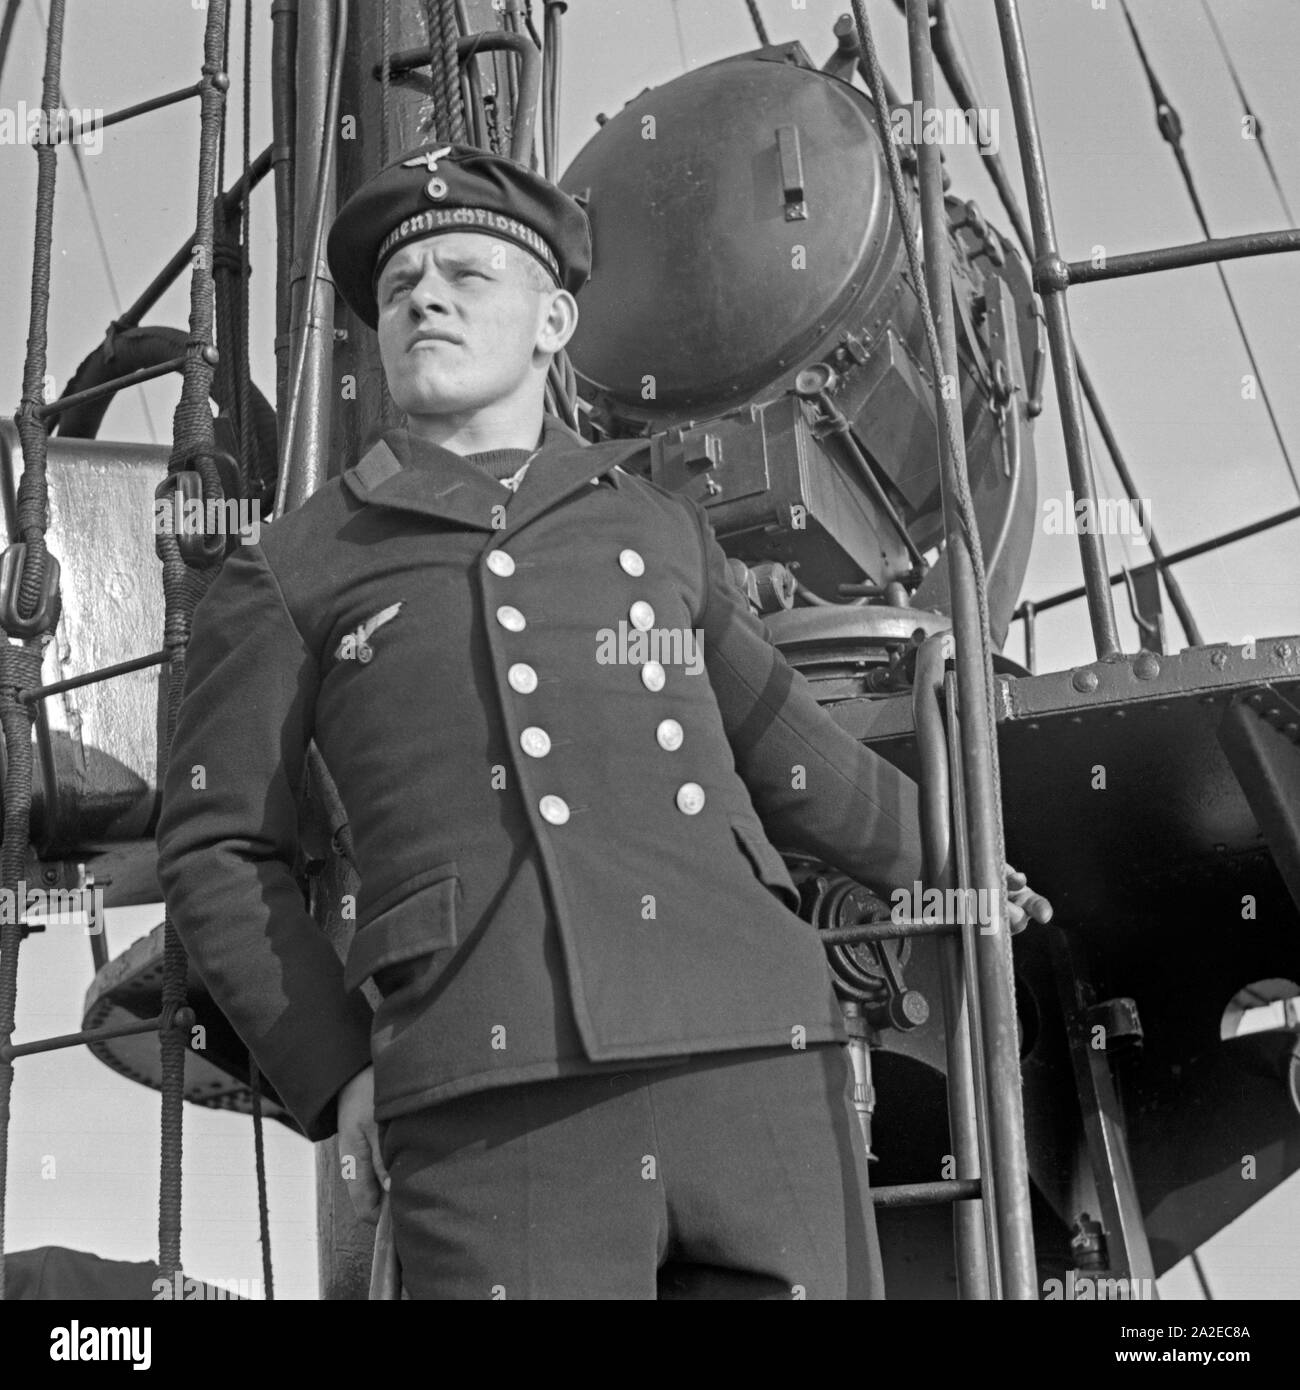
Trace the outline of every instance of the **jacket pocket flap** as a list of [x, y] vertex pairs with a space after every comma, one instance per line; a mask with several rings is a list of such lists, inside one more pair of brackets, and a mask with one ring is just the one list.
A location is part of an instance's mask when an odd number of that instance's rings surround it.
[[348, 954], [344, 977], [345, 988], [351, 991], [383, 967], [457, 945], [456, 915], [459, 881], [454, 864], [440, 866], [411, 880], [415, 886], [396, 903], [378, 914], [356, 933]]
[[731, 825], [737, 841], [763, 884], [778, 895], [790, 910], [797, 912], [800, 905], [800, 896], [780, 854], [770, 843], [760, 828], [745, 821], [732, 820]]

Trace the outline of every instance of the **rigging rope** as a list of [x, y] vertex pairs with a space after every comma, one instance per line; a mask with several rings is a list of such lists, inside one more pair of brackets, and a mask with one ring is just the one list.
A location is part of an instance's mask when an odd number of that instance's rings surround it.
[[[957, 403], [945, 392], [940, 392], [941, 421], [955, 477], [958, 520], [970, 554], [976, 600], [985, 694], [983, 704], [990, 759], [995, 817], [995, 846], [999, 865], [1006, 861], [996, 718], [996, 686], [993, 672], [991, 629], [983, 552], [967, 471], [957, 463], [964, 458], [962, 428]], [[887, 138], [882, 139], [894, 203], [903, 227], [903, 240], [923, 322], [928, 349], [937, 381], [944, 373], [942, 352], [918, 245], [918, 236], [910, 215], [897, 149], [893, 141]], [[861, 53], [866, 65], [872, 99], [879, 114], [889, 110], [886, 88], [863, 0], [851, 0]]]
[[680, 0], [671, 0], [673, 18], [680, 60], [683, 71], [688, 70], [690, 65], [688, 60], [678, 5]]
[[[242, 192], [239, 206], [227, 212], [224, 198], [216, 198], [214, 229], [213, 270], [215, 276], [218, 361], [217, 366], [217, 399], [223, 402], [236, 442], [240, 497], [260, 496], [262, 467], [255, 422], [253, 388], [250, 374], [248, 288], [250, 270], [248, 228], [249, 202], [251, 51], [251, 0], [245, 0], [243, 75]], [[218, 165], [224, 170], [224, 156], [219, 155]], [[226, 56], [229, 52], [229, 28], [227, 29]], [[223, 132], [227, 126], [223, 111]]]
[[770, 44], [770, 40], [756, 0], [745, 0], [760, 44], [766, 46]]
[[[935, 51], [958, 107], [968, 113], [986, 108], [968, 77], [971, 65], [965, 57], [965, 46], [953, 15], [945, 9], [940, 9], [933, 32]], [[1109, 454], [1110, 461], [1120, 480], [1123, 495], [1131, 499], [1138, 498], [1138, 489], [1077, 343], [1072, 334], [1071, 347], [1081, 388]], [[1016, 196], [996, 154], [983, 162], [1028, 263], [1032, 264], [1035, 257], [1034, 241]], [[1165, 553], [1155, 530], [1152, 526], [1149, 531], [1152, 554], [1159, 566], [1161, 577], [1191, 646], [1203, 645], [1202, 636], [1174, 570], [1164, 563]]]
[[11, 40], [13, 29], [22, 0], [8, 0], [3, 18], [0, 22], [0, 76], [2, 76]]
[[[226, 111], [223, 106], [218, 143], [217, 168], [217, 188], [224, 188], [226, 184], [226, 146], [227, 126]], [[220, 72], [229, 73], [229, 57], [230, 29], [227, 23], [222, 36], [222, 49], [220, 57]]]
[[237, 337], [238, 359], [235, 366], [239, 415], [239, 432], [243, 496], [254, 495], [251, 480], [259, 476], [251, 370], [249, 293], [250, 289], [251, 178], [252, 0], [244, 0], [244, 18], [242, 80], [242, 191], [240, 225], [238, 294], [236, 304], [239, 323]]
[[[1209, 240], [1212, 235], [1182, 143], [1182, 124], [1178, 113], [1166, 95], [1148, 58], [1126, 0], [1119, 0], [1148, 83], [1156, 110], [1156, 119], [1161, 135], [1170, 146], [1180, 170], [1186, 190], [1204, 237]], [[1286, 444], [1248, 334], [1222, 263], [1214, 262], [1218, 274], [1263, 403], [1292, 483], [1300, 497], [1300, 481]]]
[[[48, 427], [40, 411], [45, 395], [57, 145], [64, 134], [53, 115], [62, 108], [60, 74], [66, 0], [53, 0], [47, 25], [42, 130], [36, 142], [38, 170], [29, 333], [17, 423], [25, 463], [18, 490], [16, 558], [2, 600], [6, 634], [24, 637], [20, 647], [5, 639], [0, 647], [0, 721], [7, 758], [3, 800], [4, 839], [0, 847], [0, 881], [11, 894], [30, 854], [33, 710], [23, 693], [40, 684], [43, 651], [59, 619], [58, 566], [44, 545], [49, 503], [46, 470]], [[211, 344], [214, 313], [213, 257], [220, 207], [216, 198], [218, 167], [224, 155], [226, 0], [213, 0], [207, 19], [202, 70], [199, 188], [189, 335], [168, 478], [190, 466], [201, 476], [204, 498], [221, 497], [209, 403], [215, 357]], [[181, 1174], [186, 1039], [174, 1024], [185, 1003], [187, 957], [169, 915], [164, 918], [164, 976], [160, 1028], [162, 1109], [160, 1143], [159, 1272], [168, 1279], [180, 1272]], [[164, 567], [165, 641], [169, 654], [165, 739], [158, 758], [162, 780], [184, 684], [185, 649], [194, 608], [216, 572], [214, 567], [190, 568], [174, 535], [155, 538]], [[250, 163], [249, 140], [251, 0], [245, 2], [244, 182], [239, 260], [243, 298], [226, 304], [227, 336], [244, 347], [236, 377], [245, 467], [253, 462], [253, 387], [247, 373], [247, 219]], [[16, 1012], [18, 951], [26, 927], [19, 914], [8, 914], [0, 929], [0, 1044], [11, 1044]], [[5, 1285], [3, 1236], [13, 1061], [0, 1055], [0, 1299]], [[272, 1289], [259, 1097], [255, 1094], [254, 1109], [264, 1270], [268, 1290]]]
[[[228, 211], [224, 199], [217, 198], [213, 234], [213, 273], [216, 277], [217, 305], [217, 398], [222, 403], [236, 441], [234, 450], [239, 468], [239, 497], [260, 496], [263, 469], [253, 405], [253, 384], [249, 360], [249, 163], [250, 85], [252, 49], [250, 30], [250, 0], [245, 0], [243, 35], [243, 163], [242, 194], [238, 207]], [[218, 156], [218, 163], [224, 171], [224, 157]], [[227, 28], [227, 58], [229, 54], [229, 32]], [[227, 123], [222, 116], [222, 132]]]
[[249, 1080], [253, 1126], [258, 1202], [259, 1228], [265, 1296], [267, 1301], [274, 1301], [274, 1289], [269, 1224], [260, 1069], [250, 1051], [248, 1055], [249, 1067]]
[[[180, 396], [173, 419], [173, 447], [168, 466], [168, 479], [188, 470], [200, 475], [204, 501], [222, 496], [215, 463], [213, 420], [209, 404], [215, 355], [212, 346], [216, 287], [212, 273], [219, 147], [227, 79], [222, 65], [228, 0], [210, 0], [205, 29], [201, 87], [201, 121], [194, 267], [191, 279], [189, 341]], [[181, 1272], [180, 1248], [185, 1054], [189, 1041], [173, 1021], [186, 999], [187, 956], [169, 912], [164, 917], [164, 970], [160, 1033], [162, 1089], [160, 1148], [159, 1273], [169, 1280]], [[217, 574], [217, 565], [193, 567], [181, 556], [179, 537], [164, 532], [155, 538], [163, 569], [165, 615], [163, 644], [168, 653], [165, 736], [159, 759], [159, 782], [164, 781], [184, 685], [187, 647], [194, 608]]]
[[1271, 157], [1263, 138], [1263, 124], [1251, 106], [1223, 35], [1215, 19], [1208, 0], [1202, 0], [1202, 5], [1229, 73], [1237, 92], [1244, 113], [1250, 120], [1254, 140], [1257, 144], [1282, 207], [1290, 224], [1296, 226], [1296, 220], [1287, 199]]
[[380, 169], [386, 168], [389, 162], [388, 123], [391, 76], [390, 72], [391, 44], [389, 0], [380, 0], [380, 46], [381, 52], [379, 138]]
[[[73, 139], [70, 143], [71, 155], [86, 202], [92, 231], [117, 315], [121, 317], [123, 309], [100, 219], [85, 169], [80, 142]], [[151, 442], [158, 443], [158, 436], [147, 394], [142, 392], [139, 401]], [[37, 0], [37, 14], [43, 29], [48, 30], [48, 21], [42, 4]], [[60, 86], [60, 107], [65, 110], [71, 110], [71, 104]]]
[[[52, 0], [47, 31], [42, 97], [43, 127], [35, 144], [38, 166], [29, 329], [17, 423], [25, 463], [18, 491], [19, 557], [5, 599], [6, 607], [16, 605], [17, 617], [38, 623], [17, 646], [6, 637], [0, 647], [0, 721], [7, 761], [3, 792], [3, 842], [0, 846], [0, 885], [11, 895], [23, 874], [30, 846], [30, 819], [33, 773], [32, 730], [34, 711], [22, 694], [41, 683], [42, 656], [58, 618], [57, 563], [47, 552], [48, 488], [46, 469], [47, 427], [40, 413], [47, 367], [48, 327], [58, 132], [55, 117], [60, 101], [60, 76], [66, 0]], [[6, 914], [0, 929], [0, 1045], [10, 1045], [16, 1018], [18, 956], [24, 929], [21, 912]], [[5, 1289], [4, 1234], [13, 1061], [0, 1056], [0, 1300]], [[48, 582], [52, 599], [42, 599]]]
[[556, 15], [552, 5], [548, 3], [544, 11], [543, 28], [545, 39], [542, 49], [542, 173], [548, 181], [555, 182], [557, 174], [559, 44], [559, 29], [555, 22]]
[[[28, 634], [20, 647], [6, 640], [0, 648], [0, 719], [8, 762], [4, 788], [4, 839], [0, 851], [0, 881], [11, 894], [23, 872], [29, 848], [33, 760], [31, 739], [33, 711], [21, 694], [39, 684], [43, 650], [57, 620], [57, 589], [51, 605], [40, 616], [40, 599], [47, 582], [57, 584], [56, 563], [44, 544], [49, 509], [46, 469], [47, 429], [38, 409], [43, 402], [46, 371], [54, 200], [57, 165], [55, 115], [60, 99], [60, 73], [65, 11], [64, 0], [53, 0], [48, 27], [42, 101], [44, 121], [36, 147], [38, 171], [29, 331], [17, 425], [25, 464], [18, 491], [19, 563], [10, 583], [21, 578], [16, 599], [11, 591], [6, 601], [16, 603], [19, 618], [42, 619], [39, 630]], [[24, 929], [20, 921], [6, 921], [0, 929], [0, 1043], [9, 1044], [15, 1024], [18, 956]], [[3, 1238], [13, 1066], [8, 1059], [0, 1061], [0, 1298], [4, 1290]]]
[[452, 143], [464, 143], [466, 139], [466, 119], [460, 84], [460, 70], [457, 52], [458, 30], [454, 0], [423, 0], [430, 54], [433, 95], [432, 125], [428, 128], [435, 139]]

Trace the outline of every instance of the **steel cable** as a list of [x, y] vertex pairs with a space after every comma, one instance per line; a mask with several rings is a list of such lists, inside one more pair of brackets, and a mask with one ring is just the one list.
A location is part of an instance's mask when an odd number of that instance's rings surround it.
[[[1184, 186], [1203, 235], [1209, 241], [1212, 234], [1182, 142], [1182, 124], [1178, 112], [1166, 95], [1150, 61], [1125, 0], [1121, 0], [1121, 6], [1140, 61], [1145, 73], [1156, 110], [1157, 125], [1162, 136], [1169, 145], [1178, 165]], [[1222, 263], [1216, 261], [1215, 266], [1240, 338], [1286, 468], [1296, 492], [1300, 497], [1300, 483], [1245, 325]]]
[[1238, 95], [1244, 113], [1251, 121], [1254, 141], [1258, 146], [1277, 196], [1290, 225], [1295, 226], [1296, 221], [1263, 137], [1263, 124], [1253, 109], [1249, 100], [1225, 39], [1215, 18], [1208, 0], [1202, 0], [1202, 5], [1222, 56]]

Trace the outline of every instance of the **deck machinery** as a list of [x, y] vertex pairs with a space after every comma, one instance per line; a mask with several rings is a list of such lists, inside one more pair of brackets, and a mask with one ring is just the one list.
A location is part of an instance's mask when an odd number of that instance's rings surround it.
[[[1079, 537], [1097, 653], [1071, 670], [1035, 673], [1001, 654], [1017, 609], [1038, 513], [1033, 431], [1049, 364], [1056, 375], [1076, 496], [1095, 497], [1064, 306], [1071, 268], [1057, 255], [1014, 0], [996, 0], [1034, 219], [1028, 260], [977, 206], [950, 191], [936, 151], [895, 140], [899, 98], [876, 83], [853, 15], [839, 20], [820, 66], [799, 43], [766, 43], [631, 97], [562, 171], [554, 166], [554, 116], [543, 111], [545, 168], [589, 211], [596, 261], [551, 407], [572, 410], [588, 438], [646, 437], [650, 478], [703, 502], [755, 612], [843, 727], [914, 777], [941, 823], [926, 849], [944, 852], [948, 885], [976, 886], [978, 828], [998, 810], [969, 778], [983, 713], [960, 685], [961, 651], [978, 653], [973, 584], [983, 588], [1006, 856], [1054, 901], [1055, 920], [1006, 942], [1007, 978], [974, 968], [986, 940], [914, 905], [896, 931], [887, 900], [818, 863], [790, 856], [808, 919], [822, 930], [853, 1034], [891, 1296], [1036, 1296], [1068, 1272], [1153, 1280], [1300, 1167], [1300, 1057], [1293, 1028], [1236, 1037], [1245, 1009], [1300, 993], [1300, 636], [1167, 650], [1147, 585], [1141, 650], [1119, 650], [1102, 537]], [[420, 6], [277, 6], [273, 68], [279, 249], [279, 499], [291, 501], [349, 465], [392, 415], [374, 342], [313, 275], [313, 226], [392, 153], [420, 141], [430, 113], [429, 43]], [[102, 885], [108, 906], [157, 901], [152, 852], [164, 678], [156, 666], [39, 699], [29, 879]], [[163, 622], [150, 537], [138, 527], [168, 452], [91, 440], [99, 421], [65, 415], [49, 446], [52, 550], [63, 558], [62, 611], [43, 677], [47, 686], [154, 647]], [[471, 133], [529, 157], [541, 78], [522, 0], [458, 5], [460, 68]], [[158, 1015], [162, 929], [112, 960], [99, 948], [81, 1038], [118, 1073], [158, 1086]], [[319, 764], [304, 794], [301, 881], [341, 950], [350, 926], [327, 915], [349, 885], [345, 821]], [[193, 1103], [250, 1109], [248, 1054], [193, 977], [188, 1002], [207, 1029], [207, 1050], [186, 1055], [185, 1094]], [[371, 1233], [352, 1221], [327, 1144], [318, 1163], [322, 1295], [366, 1296]], [[12, 540], [22, 452], [10, 424], [0, 425], [0, 474]], [[321, 159], [330, 97], [357, 116], [358, 137]], [[910, 4], [914, 95], [927, 91], [930, 37]], [[245, 490], [270, 503], [278, 483], [263, 450], [244, 467]], [[952, 489], [951, 421], [960, 426], [970, 509]], [[217, 439], [233, 459], [258, 433], [227, 428]], [[955, 370], [936, 374], [929, 333], [936, 324]], [[909, 262], [909, 229], [925, 256], [926, 297]], [[1020, 1100], [1010, 1108], [995, 1079], [1009, 1060]], [[972, 570], [961, 516], [975, 519], [981, 563]], [[546, 0], [546, 42], [558, 51], [560, 6]], [[354, 408], [339, 410], [337, 381], [356, 383]], [[262, 1083], [264, 1113], [294, 1123]], [[891, 186], [891, 141], [904, 199]]]

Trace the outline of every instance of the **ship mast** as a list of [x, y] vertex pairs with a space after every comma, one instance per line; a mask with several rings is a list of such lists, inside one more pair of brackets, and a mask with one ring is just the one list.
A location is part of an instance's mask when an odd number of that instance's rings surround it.
[[[282, 424], [278, 514], [299, 504], [324, 482], [352, 465], [381, 431], [403, 423], [386, 390], [377, 339], [334, 298], [318, 228], [327, 229], [337, 207], [395, 155], [438, 135], [429, 68], [392, 64], [385, 74], [384, 57], [430, 50], [428, 23], [454, 15], [460, 33], [501, 35], [495, 42], [528, 42], [521, 0], [505, 0], [498, 12], [491, 0], [426, 0], [422, 5], [391, 0], [378, 4], [277, 2], [272, 11], [275, 150], [292, 152], [276, 164], [278, 240], [277, 313], [277, 415]], [[325, 1299], [364, 1299], [369, 1289], [375, 1231], [356, 1217], [342, 1179], [336, 1138], [316, 1146], [319, 1294]], [[461, 65], [472, 129], [509, 146], [513, 81], [510, 55], [498, 48]], [[328, 855], [312, 886], [312, 912], [339, 952], [345, 951], [355, 926], [340, 905], [358, 889], [358, 878], [344, 856]], [[309, 803], [335, 842], [347, 846], [346, 822], [323, 764], [313, 751]], [[332, 105], [338, 115], [334, 151], [323, 151]], [[564, 6], [547, 0], [548, 30], [557, 19]], [[331, 103], [331, 73], [337, 69], [337, 90]], [[342, 53], [335, 39], [343, 29]]]

